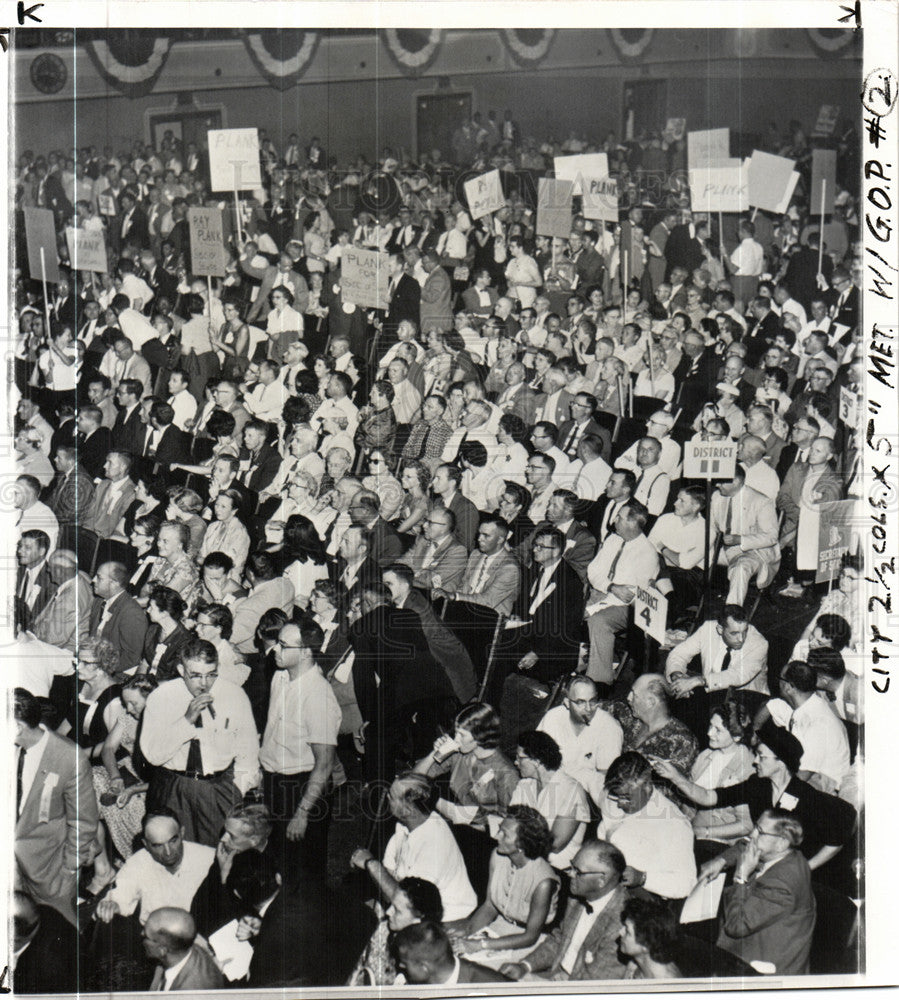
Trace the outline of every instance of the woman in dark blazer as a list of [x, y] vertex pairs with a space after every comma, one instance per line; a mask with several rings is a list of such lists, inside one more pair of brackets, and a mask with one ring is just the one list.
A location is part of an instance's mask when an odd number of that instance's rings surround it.
[[158, 586], [151, 591], [147, 611], [151, 623], [145, 640], [143, 660], [138, 672], [153, 674], [160, 683], [177, 677], [181, 648], [194, 636], [181, 624], [185, 611], [185, 603], [181, 596], [170, 588]]

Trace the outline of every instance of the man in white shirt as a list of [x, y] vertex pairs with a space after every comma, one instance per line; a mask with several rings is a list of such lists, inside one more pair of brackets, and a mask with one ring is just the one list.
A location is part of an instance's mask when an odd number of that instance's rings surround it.
[[136, 911], [142, 925], [151, 912], [163, 906], [175, 906], [189, 911], [194, 895], [206, 877], [215, 858], [215, 847], [184, 840], [184, 828], [172, 811], [163, 808], [145, 813], [142, 823], [142, 849], [131, 855], [119, 871], [112, 889], [97, 906], [96, 917], [107, 924], [116, 916], [128, 917]]
[[680, 489], [675, 500], [673, 512], [662, 514], [649, 532], [649, 541], [654, 545], [662, 559], [662, 572], [657, 586], [667, 596], [669, 603], [669, 622], [672, 627], [684, 614], [689, 606], [698, 602], [702, 581], [702, 565], [705, 553], [705, 519], [701, 513], [705, 505], [705, 492], [701, 486], [689, 486]]
[[176, 808], [190, 839], [212, 846], [217, 844], [225, 817], [249, 790], [259, 784], [259, 740], [249, 700], [242, 689], [218, 676], [218, 655], [214, 645], [201, 639], [191, 639], [181, 650], [180, 677], [163, 683], [149, 695], [143, 718], [140, 746], [148, 762], [157, 767], [159, 799]]
[[742, 221], [739, 228], [740, 244], [726, 260], [732, 273], [734, 297], [745, 306], [755, 296], [758, 286], [758, 280], [764, 269], [764, 249], [755, 239], [755, 225], [749, 221]]
[[613, 716], [600, 708], [596, 684], [589, 677], [577, 675], [567, 682], [563, 703], [546, 713], [536, 729], [551, 736], [557, 743], [562, 754], [562, 769], [570, 776], [580, 783], [595, 802], [599, 801], [607, 768], [621, 753], [623, 737], [621, 726]]
[[183, 370], [178, 369], [171, 372], [168, 383], [169, 394], [168, 403], [174, 410], [175, 414], [173, 422], [176, 427], [185, 432], [189, 431], [188, 422], [194, 419], [198, 405], [196, 398], [188, 391], [189, 377]]
[[310, 418], [310, 425], [316, 430], [321, 430], [325, 418], [332, 417], [341, 424], [345, 421], [345, 430], [350, 437], [354, 436], [358, 422], [358, 409], [349, 398], [349, 394], [352, 389], [352, 381], [346, 373], [337, 371], [329, 378], [326, 390], [327, 397]]
[[[674, 414], [664, 410], [659, 410], [648, 419], [646, 429], [646, 436], [655, 438], [659, 442], [661, 449], [658, 466], [666, 472], [672, 481], [679, 478], [681, 465], [681, 446], [669, 436], [674, 424]], [[615, 460], [615, 468], [632, 468], [639, 476], [640, 470], [637, 461], [638, 440]]]
[[606, 775], [605, 790], [601, 806], [602, 819], [597, 832], [598, 837], [609, 841], [621, 851], [627, 863], [622, 879], [622, 884], [633, 888], [640, 887], [665, 898], [677, 900], [685, 898], [695, 886], [697, 873], [693, 850], [693, 833], [690, 821], [677, 806], [654, 787], [652, 766], [639, 752], [629, 751], [621, 755], [610, 767]]
[[671, 483], [670, 475], [660, 466], [661, 443], [653, 437], [644, 437], [637, 442], [636, 465], [634, 471], [637, 477], [633, 497], [647, 508], [651, 516], [659, 516], [666, 507]]
[[802, 661], [791, 661], [781, 671], [779, 684], [781, 697], [770, 700], [767, 704], [767, 712], [777, 725], [787, 728], [802, 744], [803, 752], [797, 777], [812, 784], [828, 794], [836, 794], [849, 771], [850, 754], [845, 726], [826, 700], [816, 695], [817, 677], [815, 669]]
[[438, 794], [437, 789], [425, 775], [404, 771], [392, 783], [387, 794], [387, 803], [391, 813], [397, 820], [396, 828], [386, 846], [382, 863], [374, 858], [369, 851], [361, 849], [354, 852], [351, 863], [369, 873], [381, 888], [395, 889], [384, 895], [388, 898], [394, 896], [396, 884], [408, 877], [415, 877], [432, 882], [440, 892], [444, 921], [460, 920], [470, 915], [477, 906], [477, 897], [471, 885], [463, 857], [449, 825], [434, 809]]
[[390, 362], [387, 368], [387, 377], [394, 389], [394, 397], [392, 405], [398, 424], [410, 424], [414, 422], [420, 410], [422, 398], [420, 393], [407, 377], [409, 367], [406, 361], [400, 358], [396, 358]]
[[259, 759], [263, 770], [263, 796], [274, 818], [273, 841], [284, 863], [282, 868], [289, 888], [302, 869], [323, 876], [326, 871], [328, 830], [331, 810], [328, 800], [338, 762], [336, 756], [337, 736], [341, 721], [341, 710], [330, 684], [323, 675], [315, 659], [322, 647], [323, 633], [318, 624], [307, 619], [301, 624], [288, 623], [282, 627], [274, 653], [276, 672], [272, 680], [268, 715]]
[[603, 440], [595, 434], [585, 434], [577, 445], [577, 459], [570, 464], [569, 473], [575, 476], [571, 489], [581, 500], [592, 502], [598, 499], [603, 492], [613, 471], [602, 457]]
[[266, 359], [259, 362], [258, 369], [258, 380], [252, 389], [244, 391], [244, 406], [255, 418], [274, 424], [281, 419], [284, 403], [288, 395], [288, 390], [279, 378], [280, 368], [277, 362]]
[[645, 588], [656, 578], [659, 564], [658, 554], [643, 532], [649, 514], [645, 506], [634, 498], [620, 508], [616, 518], [614, 532], [607, 537], [588, 567], [587, 576], [592, 589], [588, 597], [585, 612], [590, 639], [590, 649], [587, 674], [598, 684], [603, 695], [607, 694], [614, 677], [613, 670], [614, 639], [617, 633], [627, 625], [629, 607], [638, 587]]
[[737, 461], [743, 465], [746, 471], [746, 485], [757, 492], [775, 501], [781, 486], [780, 480], [775, 470], [764, 459], [766, 449], [764, 441], [760, 438], [752, 434], [744, 434], [740, 439], [737, 451]]

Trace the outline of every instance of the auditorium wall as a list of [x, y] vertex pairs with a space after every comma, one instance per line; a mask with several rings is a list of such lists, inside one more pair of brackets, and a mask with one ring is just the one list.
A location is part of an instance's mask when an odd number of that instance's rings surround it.
[[[786, 51], [768, 51], [779, 40], [766, 38], [758, 57], [722, 58], [721, 46], [692, 44], [693, 52], [672, 52], [672, 39], [656, 43], [657, 59], [626, 66], [609, 54], [609, 46], [587, 48], [582, 40], [561, 35], [540, 70], [521, 70], [503, 58], [494, 33], [481, 33], [465, 51], [457, 47], [458, 37], [425, 79], [402, 77], [375, 40], [330, 45], [328, 58], [322, 63], [324, 43], [300, 86], [281, 92], [267, 86], [249, 65], [241, 43], [228, 42], [199, 46], [188, 61], [187, 46], [176, 44], [154, 92], [140, 99], [127, 99], [104, 85], [83, 53], [74, 61], [65, 53], [79, 97], [76, 107], [71, 97], [49, 98], [34, 92], [27, 75], [27, 61], [35, 53], [21, 53], [16, 73], [16, 144], [19, 149], [94, 145], [125, 149], [134, 137], [149, 138], [147, 112], [191, 106], [222, 108], [226, 127], [264, 126], [279, 145], [294, 130], [305, 141], [318, 134], [329, 152], [343, 161], [361, 152], [373, 160], [386, 145], [414, 150], [416, 97], [427, 93], [470, 92], [475, 110], [511, 108], [525, 135], [565, 137], [572, 128], [595, 137], [621, 130], [624, 85], [634, 81], [665, 80], [667, 115], [688, 119], [688, 128], [727, 126], [745, 133], [762, 132], [772, 119], [782, 129], [791, 118], [813, 124], [820, 104], [838, 104], [845, 113], [857, 106], [860, 66], [856, 59], [821, 60], [810, 54], [797, 31], [791, 58]], [[490, 63], [490, 71], [474, 71]]]

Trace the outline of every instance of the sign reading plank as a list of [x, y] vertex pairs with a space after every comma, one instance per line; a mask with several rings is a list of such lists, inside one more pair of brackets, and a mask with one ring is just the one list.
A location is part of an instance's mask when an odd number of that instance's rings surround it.
[[700, 442], [688, 441], [684, 446], [683, 477], [689, 479], [708, 479], [713, 480], [733, 478], [736, 466], [737, 442]]
[[828, 504], [821, 513], [819, 523], [817, 572], [816, 570], [815, 583], [827, 582], [838, 578], [843, 557], [850, 549], [852, 538], [852, 517], [857, 504], [857, 500], [849, 499]]
[[389, 256], [376, 251], [357, 248], [349, 245], [344, 250], [341, 259], [341, 294], [343, 301], [364, 307], [378, 309], [387, 309], [389, 305], [388, 295], [389, 287]]
[[653, 588], [644, 589], [637, 586], [634, 601], [634, 622], [643, 631], [660, 643], [664, 643], [666, 634], [668, 605], [667, 599], [663, 595]]
[[46, 282], [59, 282], [58, 254], [53, 214], [52, 210], [36, 207], [24, 207], [24, 216], [29, 272], [31, 279], [38, 281], [42, 281], [41, 250], [44, 249], [44, 265]]
[[570, 235], [572, 222], [572, 211], [573, 181], [567, 180], [540, 178], [538, 186], [538, 197], [536, 235], [565, 238]]
[[742, 213], [748, 209], [748, 176], [743, 162], [737, 157], [722, 165], [705, 167], [692, 171], [689, 176], [692, 211], [713, 213], [717, 212]]
[[688, 171], [711, 166], [717, 166], [730, 160], [730, 148], [729, 129], [725, 128], [697, 131], [687, 133], [687, 161]]
[[792, 180], [792, 175], [795, 169], [795, 161], [754, 149], [749, 162], [748, 174], [750, 206], [767, 211], [776, 212], [783, 201]]
[[464, 188], [471, 218], [475, 220], [501, 209], [505, 204], [505, 200], [502, 190], [498, 168], [465, 182]]
[[827, 105], [822, 105], [812, 134], [816, 136], [829, 136], [833, 135], [838, 122], [840, 109], [839, 106]]
[[192, 207], [187, 210], [190, 239], [192, 273], [196, 275], [222, 277], [226, 276], [222, 209], [216, 208], [202, 208]]
[[74, 270], [83, 270], [103, 273], [107, 272], [107, 256], [104, 235], [103, 231], [67, 228], [65, 232], [71, 265]]
[[570, 180], [573, 184], [573, 194], [580, 195], [584, 193], [584, 181], [592, 179], [602, 180], [609, 177], [608, 156], [604, 153], [594, 153], [592, 154], [580, 154], [562, 157], [554, 157], [554, 172], [556, 180]]
[[262, 187], [259, 153], [258, 130], [255, 128], [209, 130], [207, 131], [211, 187], [211, 191], [229, 191], [254, 190]]
[[617, 179], [609, 177], [599, 179], [583, 179], [582, 212], [587, 219], [615, 222], [619, 222], [619, 196]]
[[816, 149], [812, 151], [812, 168], [810, 192], [810, 214], [814, 216], [828, 215], [833, 214], [836, 191], [836, 150]]

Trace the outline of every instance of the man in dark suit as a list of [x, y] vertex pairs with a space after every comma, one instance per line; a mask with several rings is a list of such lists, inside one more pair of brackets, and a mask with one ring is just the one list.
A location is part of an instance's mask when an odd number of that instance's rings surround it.
[[280, 469], [282, 459], [278, 451], [273, 445], [266, 443], [269, 425], [256, 419], [251, 419], [244, 425], [243, 436], [244, 445], [240, 453], [240, 470], [238, 478], [243, 485], [258, 494], [264, 491], [274, 480]]
[[394, 944], [398, 967], [404, 973], [408, 983], [417, 985], [424, 984], [453, 986], [459, 983], [493, 983], [509, 981], [506, 976], [463, 958], [455, 957], [448, 935], [441, 925], [431, 921], [426, 921], [404, 928], [395, 935]]
[[18, 750], [15, 812], [16, 818], [14, 846], [18, 884], [36, 902], [53, 907], [72, 924], [76, 924], [75, 904], [78, 869], [92, 860], [98, 821], [98, 806], [91, 779], [91, 768], [85, 753], [68, 740], [42, 727], [40, 702], [29, 691], [16, 687], [14, 697], [14, 741]]
[[77, 419], [78, 435], [76, 440], [79, 462], [93, 479], [102, 476], [104, 464], [112, 446], [112, 437], [110, 429], [102, 426], [103, 413], [98, 407], [91, 405], [80, 408]]
[[851, 278], [847, 270], [841, 266], [834, 269], [831, 281], [831, 290], [824, 296], [834, 323], [852, 328], [858, 327], [860, 300], [859, 289], [852, 283]]
[[609, 463], [611, 454], [611, 437], [608, 430], [597, 423], [594, 418], [598, 404], [596, 397], [590, 393], [580, 391], [572, 399], [570, 409], [573, 419], [564, 421], [559, 428], [558, 446], [572, 462], [578, 457], [578, 445], [585, 435], [594, 435], [602, 441], [601, 458]]
[[422, 591], [413, 587], [413, 570], [405, 564], [394, 563], [384, 569], [383, 582], [390, 592], [394, 605], [399, 608], [408, 608], [418, 616], [432, 656], [445, 672], [460, 704], [465, 704], [473, 698], [476, 692], [475, 668], [464, 646], [437, 616], [431, 603]]
[[150, 992], [195, 991], [223, 989], [224, 978], [211, 953], [195, 943], [196, 929], [194, 920], [187, 911], [173, 907], [162, 907], [150, 913], [142, 930], [142, 940], [147, 957], [158, 963], [150, 988]]
[[790, 258], [784, 278], [785, 283], [792, 297], [798, 301], [808, 313], [812, 300], [819, 297], [821, 293], [817, 278], [820, 269], [829, 284], [833, 273], [833, 261], [827, 253], [820, 257], [821, 265], [819, 269], [819, 253], [820, 237], [817, 231], [809, 234], [807, 244], [796, 250]]
[[380, 569], [377, 562], [371, 555], [371, 539], [368, 532], [360, 525], [351, 524], [340, 539], [338, 559], [329, 565], [329, 575], [332, 581], [339, 589], [339, 599], [338, 608], [342, 616], [347, 612], [351, 596], [361, 584], [380, 579]]
[[797, 849], [803, 838], [803, 825], [791, 812], [776, 808], [767, 810], [759, 817], [749, 841], [740, 852], [731, 886], [725, 888], [722, 901], [724, 918], [717, 945], [751, 964], [759, 961], [771, 963], [779, 976], [801, 975], [809, 972], [809, 957], [815, 925], [816, 907], [808, 862]]
[[359, 525], [368, 533], [370, 545], [370, 556], [381, 568], [394, 562], [403, 554], [405, 546], [393, 526], [380, 516], [380, 500], [375, 492], [361, 489], [354, 497], [349, 508], [349, 513], [353, 523]]
[[[182, 198], [175, 198], [172, 204], [172, 213], [173, 225], [165, 241], [170, 244], [174, 253], [180, 257], [188, 274], [191, 274], [190, 240], [189, 225], [187, 219], [187, 201]], [[169, 269], [165, 257], [162, 265]]]
[[582, 233], [583, 251], [577, 256], [576, 267], [579, 281], [578, 288], [587, 289], [597, 286], [602, 287], [605, 268], [603, 259], [596, 249], [597, 235], [596, 231], [586, 230]]
[[140, 663], [149, 620], [142, 608], [126, 591], [129, 575], [124, 565], [117, 562], [106, 562], [97, 569], [92, 582], [95, 599], [92, 605], [89, 621], [89, 635], [107, 640], [119, 651], [121, 669], [128, 670]]
[[18, 995], [42, 993], [77, 993], [79, 989], [78, 973], [79, 939], [76, 929], [54, 909], [36, 904], [25, 892], [15, 890], [13, 901], [13, 947], [14, 963], [12, 970], [14, 989]]
[[31, 529], [22, 532], [17, 545], [17, 569], [15, 610], [17, 623], [28, 629], [33, 618], [37, 616], [49, 602], [56, 589], [52, 581], [46, 562], [51, 541], [45, 532], [38, 529]]
[[[143, 249], [139, 255], [140, 267], [138, 273], [154, 292], [153, 305], [157, 304], [159, 298], [166, 298], [170, 304], [174, 304], [177, 295], [178, 281], [177, 276], [172, 274], [160, 266], [153, 251], [149, 249]], [[147, 303], [144, 311], [148, 312]]]
[[50, 304], [51, 323], [55, 324], [57, 328], [68, 326], [72, 329], [73, 335], [78, 329], [78, 319], [79, 303], [72, 287], [72, 281], [65, 274], [61, 274], [56, 286], [56, 296]]
[[431, 655], [419, 618], [412, 610], [392, 606], [389, 589], [381, 583], [367, 582], [360, 585], [361, 617], [350, 626], [349, 637], [355, 655], [352, 672], [356, 700], [366, 727], [365, 775], [368, 781], [383, 780], [393, 775], [396, 756], [409, 760], [418, 759], [427, 753], [442, 726], [449, 724], [456, 707], [456, 700], [449, 680]]
[[143, 385], [139, 379], [124, 379], [117, 388], [115, 396], [119, 409], [112, 430], [111, 440], [113, 447], [133, 455], [140, 455], [146, 426], [142, 423], [140, 402], [143, 394]]
[[389, 259], [389, 279], [388, 296], [389, 306], [384, 322], [384, 334], [388, 342], [393, 342], [396, 338], [396, 331], [403, 320], [411, 321], [418, 328], [420, 317], [420, 309], [421, 287], [416, 279], [406, 272], [404, 258], [400, 252], [394, 252]]
[[[564, 535], [554, 527], [537, 528], [532, 545], [533, 565], [522, 576], [520, 589], [510, 617], [511, 626], [504, 637], [502, 655], [507, 671], [518, 670], [546, 684], [552, 684], [564, 673], [573, 671], [576, 666], [583, 622], [584, 585], [575, 570], [563, 559]], [[504, 678], [498, 670], [494, 677], [497, 693], [501, 692]]]
[[491, 277], [488, 268], [479, 268], [473, 275], [474, 281], [472, 286], [464, 290], [462, 294], [462, 301], [465, 312], [482, 322], [492, 315], [494, 308], [499, 297], [497, 290], [490, 285]]
[[421, 227], [412, 223], [412, 212], [408, 207], [402, 206], [398, 212], [398, 224], [393, 230], [386, 246], [387, 252], [391, 254], [401, 254], [407, 247], [415, 244], [421, 234]]
[[[520, 980], [525, 974], [539, 974], [541, 978], [556, 981], [610, 980], [623, 978], [625, 968], [618, 953], [618, 941], [621, 925], [621, 911], [628, 896], [628, 890], [620, 881], [626, 866], [625, 858], [617, 848], [606, 841], [587, 840], [572, 860], [570, 898], [562, 921], [538, 947], [519, 961], [501, 966], [501, 971], [511, 979]], [[578, 943], [575, 948], [575, 932], [583, 929], [583, 921], [588, 925], [585, 937], [578, 934]]]
[[703, 336], [694, 330], [685, 335], [682, 347], [683, 355], [673, 374], [676, 386], [678, 386], [677, 404], [683, 411], [683, 419], [689, 423], [696, 417], [705, 403], [714, 395], [713, 388], [717, 380], [718, 360], [711, 349], [706, 347]]
[[636, 488], [637, 476], [633, 470], [616, 468], [612, 472], [606, 484], [603, 494], [591, 504], [586, 517], [586, 524], [600, 546], [614, 529], [615, 521], [620, 508], [631, 499]]
[[448, 331], [453, 328], [451, 281], [447, 271], [441, 265], [436, 252], [428, 251], [422, 258], [422, 265], [427, 275], [427, 280], [422, 288], [420, 304], [420, 329], [423, 336], [434, 330]]
[[444, 464], [437, 467], [432, 484], [432, 490], [446, 508], [454, 514], [456, 524], [453, 536], [470, 552], [474, 546], [479, 520], [479, 514], [476, 506], [460, 492], [463, 471], [453, 464]]
[[134, 192], [126, 187], [119, 196], [120, 212], [117, 235], [119, 246], [123, 247], [129, 243], [141, 248], [149, 247], [150, 241], [147, 217], [143, 209], [138, 206]]
[[595, 537], [576, 517], [580, 504], [579, 498], [571, 490], [559, 489], [554, 491], [547, 508], [547, 518], [536, 527], [533, 533], [519, 545], [516, 554], [524, 566], [529, 568], [535, 566], [535, 558], [538, 554], [534, 547], [537, 535], [546, 528], [556, 528], [562, 535], [562, 558], [574, 569], [581, 581], [586, 582], [587, 567], [595, 554], [597, 546]]
[[144, 435], [140, 451], [142, 459], [141, 466], [148, 470], [155, 466], [167, 471], [172, 464], [186, 463], [189, 458], [189, 448], [186, 434], [174, 424], [175, 410], [169, 403], [158, 401], [149, 406], [149, 421], [144, 430]]

